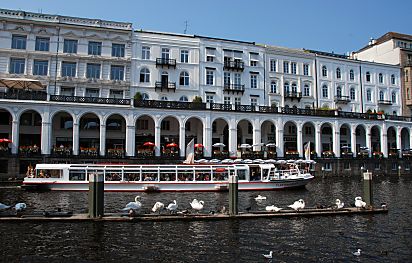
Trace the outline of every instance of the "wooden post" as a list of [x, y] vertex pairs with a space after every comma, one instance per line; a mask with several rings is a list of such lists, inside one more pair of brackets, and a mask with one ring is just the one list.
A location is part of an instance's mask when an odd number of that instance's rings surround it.
[[363, 186], [363, 197], [365, 203], [366, 201], [367, 206], [371, 206], [373, 205], [373, 201], [372, 184], [372, 173], [370, 172], [365, 172], [364, 174], [363, 172], [363, 177], [364, 181]]
[[94, 218], [103, 217], [104, 215], [104, 178], [103, 174], [100, 174], [92, 173], [90, 174], [89, 175], [89, 192], [88, 196], [89, 200], [89, 216], [90, 218]]
[[234, 216], [238, 214], [238, 179], [237, 175], [230, 175], [229, 178], [229, 214], [230, 216]]

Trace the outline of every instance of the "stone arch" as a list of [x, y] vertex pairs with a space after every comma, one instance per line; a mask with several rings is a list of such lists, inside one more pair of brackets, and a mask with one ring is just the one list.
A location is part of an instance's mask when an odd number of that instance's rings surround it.
[[[228, 155], [229, 143], [229, 130], [230, 122], [227, 118], [223, 117], [217, 117], [213, 119], [212, 124], [212, 148], [213, 148], [212, 157], [222, 158], [230, 156]], [[213, 147], [213, 146], [218, 143], [222, 143], [226, 146], [222, 147]]]
[[381, 131], [382, 133], [381, 127], [377, 125], [373, 125], [370, 129], [372, 153], [380, 153], [382, 152], [381, 141]]
[[112, 157], [117, 158], [124, 157], [126, 145], [126, 118], [122, 114], [116, 113], [112, 113], [106, 116], [108, 117], [104, 119], [104, 123], [106, 127], [106, 139], [105, 137], [106, 154], [108, 157]]
[[316, 150], [316, 126], [314, 122], [312, 121], [306, 121], [308, 122], [304, 122], [302, 126], [302, 144], [303, 148], [302, 150], [304, 153], [304, 150], [308, 143], [310, 142], [310, 149], [311, 153], [314, 153]]
[[85, 112], [78, 116], [79, 124], [79, 139], [78, 137], [79, 143], [80, 155], [93, 156], [98, 156], [100, 147], [100, 133], [101, 117], [95, 113], [91, 112]]
[[20, 112], [17, 116], [19, 116], [19, 152], [23, 154], [41, 154], [41, 142], [42, 138], [41, 129], [42, 125], [43, 117], [39, 111], [32, 109], [25, 109]]
[[321, 138], [320, 142], [321, 154], [323, 156], [330, 156], [334, 154], [333, 149], [333, 141], [334, 125], [329, 122], [322, 122], [320, 128], [320, 134]]
[[339, 144], [341, 155], [347, 155], [352, 152], [352, 148], [351, 137], [352, 136], [351, 127], [349, 123], [343, 123], [339, 125], [339, 132], [340, 136], [339, 141], [340, 142]]
[[401, 150], [406, 151], [410, 149], [411, 147], [410, 136], [410, 132], [407, 127], [403, 127], [401, 130]]
[[50, 119], [51, 117], [51, 135], [50, 133], [52, 147], [51, 148], [53, 155], [62, 156], [72, 155], [73, 141], [73, 125], [75, 116], [71, 112], [64, 110], [57, 110], [51, 114]]
[[292, 120], [288, 120], [290, 121], [285, 122], [283, 126], [284, 134], [284, 149], [285, 157], [290, 158], [298, 157], [297, 140], [297, 128], [298, 124], [294, 121]]
[[[156, 118], [150, 114], [142, 114], [137, 116], [134, 120], [135, 130], [135, 150], [136, 148], [135, 156], [144, 158], [154, 156], [154, 146], [146, 144], [144, 143], [151, 143], [155, 144], [155, 136]], [[159, 147], [159, 145], [156, 146]]]
[[[182, 125], [182, 121], [179, 117], [170, 115], [166, 115], [159, 118], [160, 130], [160, 147], [162, 156], [171, 157], [179, 157], [180, 128]], [[174, 145], [176, 146], [169, 146]]]

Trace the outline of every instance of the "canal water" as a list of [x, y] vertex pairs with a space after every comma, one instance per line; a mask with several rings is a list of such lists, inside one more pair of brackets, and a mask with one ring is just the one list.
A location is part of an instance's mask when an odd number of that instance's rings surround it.
[[[215, 221], [121, 223], [114, 222], [98, 223], [85, 222], [81, 223], [0, 223], [0, 262], [269, 262], [262, 255], [273, 251], [273, 262], [312, 262], [316, 261], [337, 262], [412, 262], [412, 210], [411, 205], [412, 177], [395, 177], [383, 176], [373, 178], [374, 204], [388, 203], [389, 214], [341, 216], [334, 217], [291, 218]], [[306, 189], [268, 192], [239, 192], [240, 210], [264, 210], [265, 206], [274, 204], [279, 207], [285, 207], [301, 197], [309, 207], [332, 204], [337, 197], [347, 204], [354, 204], [354, 197], [362, 195], [362, 179], [337, 177], [324, 179], [318, 178], [307, 185]], [[87, 213], [87, 193], [71, 192], [53, 192], [39, 193], [27, 192], [14, 188], [2, 187], [0, 191], [0, 202], [10, 204], [24, 201], [28, 206], [26, 213], [60, 209], [79, 213]], [[141, 200], [144, 210], [149, 210], [157, 200], [167, 204], [176, 199], [180, 209], [190, 208], [189, 202], [194, 198], [205, 201], [205, 211], [217, 211], [224, 206], [228, 208], [227, 193], [141, 193]], [[105, 212], [116, 212], [135, 198], [135, 193], [105, 193]], [[257, 203], [253, 197], [259, 194], [266, 196], [267, 200]], [[352, 255], [359, 247], [362, 251], [359, 257]]]

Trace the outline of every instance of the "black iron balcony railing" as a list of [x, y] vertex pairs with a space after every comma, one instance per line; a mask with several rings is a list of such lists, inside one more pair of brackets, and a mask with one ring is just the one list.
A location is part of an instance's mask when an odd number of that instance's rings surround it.
[[382, 115], [365, 113], [348, 112], [342, 111], [337, 111], [337, 116], [342, 118], [346, 118], [363, 119], [380, 120], [384, 120], [383, 119]]
[[206, 104], [201, 102], [188, 102], [172, 101], [168, 101], [146, 100], [134, 100], [134, 107], [153, 108], [168, 108], [173, 109], [194, 110], [205, 110], [206, 108]]
[[50, 98], [51, 101], [66, 102], [87, 103], [105, 104], [118, 105], [130, 105], [130, 99], [109, 98], [93, 97], [70, 96], [61, 95], [51, 95]]
[[391, 120], [406, 121], [410, 122], [412, 121], [412, 117], [405, 116], [389, 115], [385, 115], [385, 119]]
[[349, 96], [335, 96], [335, 101], [334, 99], [335, 103], [337, 103], [346, 104], [350, 102], [351, 100]]
[[168, 67], [176, 68], [176, 59], [157, 58], [156, 61], [156, 66], [166, 67], [170, 68]]
[[223, 111], [232, 111], [233, 109], [232, 105], [230, 104], [211, 103], [210, 105], [210, 109], [212, 110]]
[[392, 105], [392, 101], [390, 100], [378, 100], [378, 104], [385, 105]]
[[243, 94], [245, 91], [245, 85], [241, 84], [233, 84], [225, 83], [224, 86], [224, 92], [241, 93]]
[[278, 107], [274, 106], [259, 106], [259, 112], [266, 113], [278, 113]]
[[236, 111], [247, 112], [255, 112], [256, 110], [256, 106], [252, 105], [235, 105], [235, 109]]
[[336, 116], [335, 111], [333, 110], [325, 110], [309, 109], [293, 108], [283, 107], [285, 108], [281, 108], [281, 113], [286, 114], [299, 115], [318, 116], [332, 117]]
[[245, 66], [243, 61], [236, 60], [234, 61], [224, 61], [224, 69], [229, 70], [236, 70], [243, 71]]
[[289, 92], [285, 91], [284, 94], [285, 99], [288, 98], [294, 100], [292, 99], [297, 99], [299, 102], [302, 97], [302, 93], [300, 92]]
[[36, 100], [43, 101], [47, 100], [47, 93], [42, 91], [34, 91], [16, 90], [11, 89], [6, 92], [0, 92], [0, 99], [4, 99], [23, 100]]
[[165, 90], [167, 91], [172, 90], [174, 93], [176, 89], [176, 83], [174, 82], [169, 82], [157, 81], [155, 84], [155, 90], [160, 89], [161, 91]]

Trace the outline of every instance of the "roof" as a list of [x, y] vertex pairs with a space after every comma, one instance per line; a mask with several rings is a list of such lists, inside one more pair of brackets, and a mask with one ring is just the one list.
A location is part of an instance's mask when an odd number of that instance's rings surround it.
[[303, 50], [310, 53], [313, 53], [319, 55], [332, 57], [344, 59], [349, 59], [349, 56], [342, 54], [338, 54], [331, 52], [333, 53], [328, 52], [320, 51], [305, 49]]
[[405, 34], [394, 32], [387, 32], [387, 33], [383, 35], [377, 39], [375, 41], [373, 44], [369, 44], [366, 46], [357, 51], [358, 52], [364, 51], [364, 50], [368, 49], [373, 46], [378, 45], [392, 39], [397, 39], [401, 40], [412, 41], [412, 35]]

